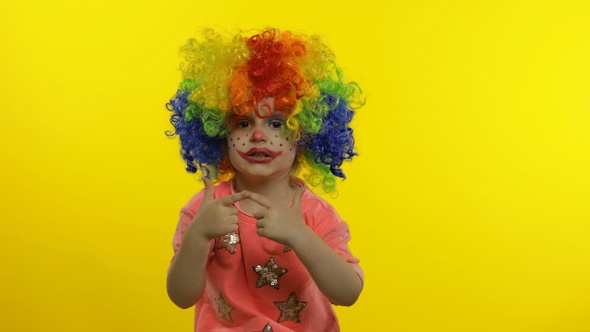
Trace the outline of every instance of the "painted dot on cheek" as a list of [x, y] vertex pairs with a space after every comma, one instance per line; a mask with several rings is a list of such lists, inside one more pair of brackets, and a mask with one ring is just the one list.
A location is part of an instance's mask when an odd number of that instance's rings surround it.
[[245, 146], [245, 143], [241, 144], [244, 146]]

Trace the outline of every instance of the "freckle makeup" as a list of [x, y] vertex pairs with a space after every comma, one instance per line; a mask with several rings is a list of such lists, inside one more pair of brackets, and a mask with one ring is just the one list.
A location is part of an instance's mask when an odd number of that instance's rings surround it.
[[[228, 147], [235, 152], [245, 161], [251, 164], [269, 164], [276, 158], [283, 154], [285, 146], [289, 148], [289, 152], [293, 152], [296, 144], [291, 138], [285, 137], [277, 132], [271, 133], [259, 128], [251, 128], [247, 130], [234, 132], [228, 140]], [[265, 118], [265, 125], [269, 128], [274, 127], [275, 120], [284, 123], [284, 118], [278, 114], [272, 115], [272, 107], [268, 104], [261, 104], [255, 114], [260, 118]], [[251, 121], [250, 119], [238, 118], [235, 120], [237, 129], [239, 123], [243, 121]], [[279, 150], [272, 150], [274, 148]]]

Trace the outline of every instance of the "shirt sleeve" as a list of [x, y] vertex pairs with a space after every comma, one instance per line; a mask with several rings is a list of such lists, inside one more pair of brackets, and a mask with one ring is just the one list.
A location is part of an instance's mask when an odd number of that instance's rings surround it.
[[364, 283], [364, 273], [362, 269], [359, 265], [360, 260], [353, 255], [349, 248], [348, 243], [351, 239], [349, 227], [347, 223], [341, 220], [340, 222], [326, 233], [323, 238], [324, 242], [330, 247], [346, 261], [347, 261], [356, 272]]
[[321, 239], [350, 265], [360, 277], [364, 284], [364, 273], [362, 269], [359, 265], [359, 260], [351, 252], [348, 243], [351, 239], [349, 227], [347, 223], [341, 219], [332, 206], [323, 200], [317, 197], [311, 197], [303, 203], [304, 213], [304, 217], [307, 223]]
[[189, 202], [182, 208], [180, 212], [180, 216], [173, 239], [173, 249], [175, 254], [179, 249], [185, 232], [188, 226], [196, 214], [201, 203], [204, 195], [204, 191], [200, 191], [200, 192], [193, 196]]

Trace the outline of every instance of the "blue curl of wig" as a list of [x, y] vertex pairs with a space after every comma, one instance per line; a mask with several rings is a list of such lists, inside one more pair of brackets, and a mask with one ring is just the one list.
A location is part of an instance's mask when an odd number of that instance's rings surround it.
[[311, 138], [307, 145], [315, 157], [315, 162], [329, 166], [331, 173], [336, 176], [345, 179], [346, 177], [341, 167], [344, 161], [351, 159], [358, 154], [354, 150], [354, 144], [353, 129], [349, 125], [354, 115], [354, 111], [350, 109], [344, 99], [337, 95], [331, 94], [326, 94], [324, 100], [330, 109], [323, 120], [323, 125], [318, 133]]
[[166, 131], [166, 134], [171, 137], [177, 135], [179, 136], [181, 145], [181, 154], [187, 165], [186, 169], [188, 172], [195, 173], [198, 167], [206, 177], [212, 176], [211, 172], [217, 173], [217, 169], [215, 165], [219, 165], [222, 161], [224, 157], [221, 147], [222, 140], [216, 136], [209, 136], [206, 132], [202, 122], [200, 118], [194, 117], [190, 120], [186, 110], [197, 108], [189, 100], [189, 91], [184, 91], [179, 89], [176, 94], [167, 105], [167, 109], [174, 113], [171, 115], [170, 122], [175, 127], [175, 132]]

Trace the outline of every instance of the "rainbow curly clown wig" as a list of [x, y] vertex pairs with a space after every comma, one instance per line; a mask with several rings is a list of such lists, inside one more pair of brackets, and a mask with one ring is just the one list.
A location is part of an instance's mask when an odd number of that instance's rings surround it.
[[167, 105], [175, 132], [166, 132], [168, 136], [180, 136], [181, 154], [186, 163], [188, 172], [201, 172], [215, 181], [223, 181], [231, 179], [234, 173], [227, 154], [226, 139], [229, 131], [228, 122], [231, 116], [237, 114], [243, 115], [255, 111], [257, 101], [267, 96], [275, 96], [275, 112], [280, 112], [286, 119], [281, 132], [298, 141], [298, 156], [293, 169], [312, 186], [319, 186], [326, 192], [335, 191], [336, 177], [345, 178], [341, 164], [355, 156], [353, 131], [349, 126], [355, 110], [363, 105], [360, 88], [353, 82], [344, 83], [341, 69], [336, 66], [334, 53], [316, 36], [297, 35], [291, 32], [267, 29], [249, 38], [239, 34], [231, 38], [225, 38], [211, 30], [204, 31], [201, 40], [189, 39], [179, 52], [184, 59], [181, 65], [183, 79], [175, 95]]

